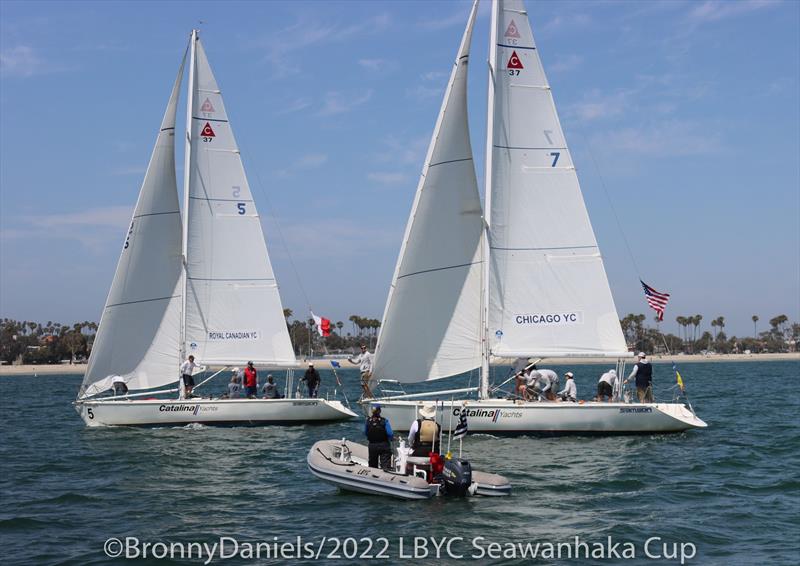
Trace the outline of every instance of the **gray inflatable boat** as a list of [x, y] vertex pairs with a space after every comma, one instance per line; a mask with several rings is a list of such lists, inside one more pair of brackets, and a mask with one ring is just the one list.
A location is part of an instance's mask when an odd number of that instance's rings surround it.
[[444, 471], [437, 479], [429, 481], [431, 470], [429, 458], [412, 457], [410, 449], [401, 442], [394, 455], [392, 468], [385, 470], [368, 467], [368, 446], [342, 439], [321, 440], [312, 446], [307, 457], [308, 468], [315, 476], [344, 490], [377, 495], [384, 495], [404, 499], [426, 499], [439, 495], [470, 495], [501, 496], [510, 495], [511, 487], [509, 482], [504, 476], [472, 470], [468, 462], [458, 459], [444, 461]]

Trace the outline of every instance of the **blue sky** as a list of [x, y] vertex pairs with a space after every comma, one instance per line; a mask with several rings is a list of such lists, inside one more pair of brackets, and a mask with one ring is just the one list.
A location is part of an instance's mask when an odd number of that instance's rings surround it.
[[[263, 222], [285, 306], [303, 315], [308, 297], [317, 313], [344, 322], [351, 313], [380, 318], [422, 162], [469, 8], [469, 2], [3, 2], [0, 8], [0, 316], [41, 321], [99, 319], [131, 212], [190, 29], [203, 19], [201, 35], [225, 99]], [[637, 277], [672, 295], [666, 329], [676, 332], [676, 315], [726, 316], [727, 333], [752, 334], [751, 314], [767, 319], [781, 313], [800, 320], [800, 1], [630, 1], [528, 1], [527, 7], [607, 269], [619, 313], [647, 312]], [[480, 179], [483, 166], [489, 5], [483, 3], [473, 42], [470, 84], [471, 126]], [[636, 266], [627, 251], [602, 181], [629, 240]]]

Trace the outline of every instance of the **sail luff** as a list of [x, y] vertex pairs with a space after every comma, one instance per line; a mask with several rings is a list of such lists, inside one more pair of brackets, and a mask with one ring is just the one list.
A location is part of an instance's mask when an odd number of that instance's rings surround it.
[[182, 291], [180, 341], [180, 359], [186, 358], [186, 331], [187, 291], [188, 275], [187, 271], [188, 257], [188, 232], [190, 181], [192, 138], [192, 122], [194, 95], [196, 42], [197, 38], [197, 30], [192, 30], [190, 38], [190, 56], [189, 75], [187, 83], [187, 104], [185, 132], [183, 203], [182, 245], [181, 270], [181, 281]]
[[180, 215], [175, 174], [174, 133], [179, 91], [186, 59], [185, 52], [173, 86], [142, 184], [104, 308], [82, 386], [78, 398], [85, 398], [107, 390], [115, 377], [121, 377], [131, 390], [158, 387], [175, 380], [179, 348], [177, 332], [180, 292], [179, 281]]
[[[466, 76], [470, 43], [477, 10], [477, 1], [472, 7], [445, 92], [415, 195], [389, 291], [378, 341], [373, 374], [376, 379], [391, 378], [408, 382], [444, 378], [480, 366], [479, 304], [472, 305], [473, 297], [479, 296], [481, 211], [468, 128], [466, 108]], [[411, 354], [414, 364], [408, 363]]]
[[489, 398], [490, 363], [489, 330], [489, 306], [490, 302], [489, 285], [489, 271], [491, 263], [490, 233], [491, 223], [491, 185], [493, 162], [494, 106], [495, 75], [496, 67], [497, 31], [499, 4], [496, 0], [492, 0], [491, 22], [490, 27], [488, 67], [487, 120], [485, 152], [484, 189], [484, 231], [482, 243], [484, 254], [484, 262], [482, 268], [482, 308], [481, 317], [482, 361], [479, 390], [479, 398]]

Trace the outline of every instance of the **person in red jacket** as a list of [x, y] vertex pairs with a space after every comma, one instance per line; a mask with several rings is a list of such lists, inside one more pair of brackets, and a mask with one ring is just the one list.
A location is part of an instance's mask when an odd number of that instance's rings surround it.
[[257, 394], [257, 371], [252, 361], [249, 361], [244, 371], [244, 376], [247, 398], [256, 398]]

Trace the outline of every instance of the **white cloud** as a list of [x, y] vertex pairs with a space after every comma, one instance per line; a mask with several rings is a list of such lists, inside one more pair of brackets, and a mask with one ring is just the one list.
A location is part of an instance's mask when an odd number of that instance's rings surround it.
[[45, 228], [86, 226], [91, 227], [124, 227], [130, 220], [132, 212], [132, 206], [109, 206], [90, 209], [79, 212], [30, 216], [26, 218], [27, 222], [37, 226]]
[[386, 185], [392, 185], [401, 184], [407, 182], [408, 177], [405, 173], [397, 172], [372, 172], [367, 174], [367, 178], [371, 181]]
[[288, 177], [297, 172], [298, 171], [318, 168], [326, 163], [329, 158], [327, 154], [319, 153], [305, 154], [296, 160], [287, 168], [276, 171], [275, 174], [280, 177]]
[[353, 258], [378, 250], [397, 248], [399, 235], [385, 228], [366, 225], [362, 222], [354, 223], [351, 218], [312, 217], [305, 216], [294, 221], [281, 221], [283, 237], [286, 246], [272, 246], [270, 252], [273, 257], [283, 259], [287, 256], [285, 247], [289, 247], [291, 257], [297, 259], [309, 259], [318, 261], [320, 257]]
[[414, 87], [406, 89], [406, 93], [407, 97], [422, 101], [441, 96], [444, 92], [444, 85], [440, 87], [422, 85], [418, 85]]
[[469, 13], [469, 7], [466, 11], [460, 10], [446, 17], [435, 19], [428, 19], [417, 23], [417, 27], [424, 30], [437, 31], [456, 26], [465, 26], [466, 24]]
[[349, 112], [369, 101], [372, 97], [373, 91], [369, 89], [361, 95], [353, 97], [337, 91], [331, 91], [325, 94], [323, 106], [316, 115], [320, 116], [329, 116], [341, 114]]
[[382, 59], [359, 59], [358, 62], [359, 66], [372, 71], [380, 71], [386, 68], [387, 64], [387, 61]]
[[302, 97], [293, 100], [285, 107], [277, 112], [275, 113], [278, 115], [284, 115], [300, 111], [307, 108], [311, 106], [312, 102], [310, 98], [306, 97]]
[[717, 21], [745, 14], [778, 4], [776, 0], [707, 0], [699, 4], [694, 3], [687, 16], [690, 23], [698, 24]]
[[[556, 16], [539, 28], [541, 34], [543, 35], [556, 33], [567, 30], [584, 28], [591, 24], [591, 19], [587, 14], [581, 13], [575, 13], [571, 14], [567, 13]], [[534, 30], [535, 35], [538, 30]]]
[[564, 73], [576, 69], [583, 63], [583, 59], [581, 56], [573, 54], [558, 57], [552, 65], [548, 65], [548, 71], [551, 71], [555, 73]]
[[581, 121], [590, 121], [609, 118], [619, 115], [629, 107], [633, 91], [623, 90], [610, 94], [603, 94], [599, 90], [595, 89], [584, 95], [584, 99], [567, 107], [567, 113], [574, 116]]
[[[402, 140], [393, 136], [389, 136], [382, 140], [387, 150], [378, 152], [374, 157], [375, 162], [396, 164], [412, 166], [421, 170], [425, 156], [430, 140], [431, 133], [429, 132], [422, 136], [406, 140]], [[431, 131], [433, 128], [433, 124], [431, 124]]]
[[604, 151], [620, 151], [637, 154], [660, 156], [677, 156], [716, 153], [722, 150], [722, 139], [719, 133], [707, 129], [702, 125], [684, 121], [672, 120], [638, 128], [630, 127], [593, 136], [591, 146], [602, 147]]
[[29, 77], [46, 71], [46, 66], [44, 62], [34, 51], [34, 49], [28, 46], [20, 45], [18, 46], [0, 51], [0, 73], [5, 76]]

